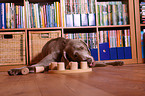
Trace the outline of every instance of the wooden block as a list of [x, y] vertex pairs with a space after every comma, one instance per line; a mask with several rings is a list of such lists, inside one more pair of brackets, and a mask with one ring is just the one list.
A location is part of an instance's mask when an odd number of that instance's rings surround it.
[[57, 66], [57, 70], [65, 70], [65, 66], [64, 62], [58, 62]]
[[50, 68], [48, 69], [53, 70], [57, 70], [57, 62], [53, 62], [50, 64]]
[[21, 74], [25, 75], [29, 73], [29, 69], [27, 68], [22, 68], [21, 70]]
[[37, 73], [45, 72], [44, 71], [44, 66], [35, 66], [34, 72]]
[[70, 70], [77, 70], [78, 68], [78, 62], [70, 62], [69, 66], [70, 64]]
[[83, 61], [81, 62], [80, 63], [80, 68], [83, 69], [88, 69], [89, 68], [87, 62]]
[[83, 69], [71, 70], [49, 70], [48, 73], [55, 74], [62, 74], [75, 73], [81, 73], [88, 72], [92, 72], [92, 68], [87, 68], [89, 69]]

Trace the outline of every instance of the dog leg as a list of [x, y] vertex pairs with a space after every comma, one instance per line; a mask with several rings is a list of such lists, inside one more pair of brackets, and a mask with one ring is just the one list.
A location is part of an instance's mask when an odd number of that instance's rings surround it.
[[124, 62], [122, 61], [107, 61], [105, 62], [94, 62], [92, 66], [93, 67], [104, 67], [108, 65], [116, 66], [120, 66], [124, 65]]
[[109, 61], [111, 62], [107, 61], [109, 62], [104, 62], [105, 64], [110, 65], [116, 66], [120, 66], [124, 65], [124, 62], [122, 61]]

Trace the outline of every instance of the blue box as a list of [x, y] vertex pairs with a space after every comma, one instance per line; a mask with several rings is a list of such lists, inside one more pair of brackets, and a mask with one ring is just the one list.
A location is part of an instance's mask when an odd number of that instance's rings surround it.
[[132, 47], [124, 47], [124, 49], [125, 59], [132, 59], [131, 48]]
[[120, 59], [124, 59], [125, 58], [124, 51], [124, 47], [117, 47], [117, 58]]
[[94, 49], [90, 49], [91, 53], [91, 57], [92, 55], [94, 59], [96, 61], [98, 61], [98, 49], [96, 48]]
[[110, 58], [109, 45], [109, 43], [101, 43], [100, 45], [99, 43], [100, 55], [100, 60], [109, 60]]
[[110, 48], [110, 60], [116, 60], [117, 58], [117, 48], [116, 47], [114, 48]]

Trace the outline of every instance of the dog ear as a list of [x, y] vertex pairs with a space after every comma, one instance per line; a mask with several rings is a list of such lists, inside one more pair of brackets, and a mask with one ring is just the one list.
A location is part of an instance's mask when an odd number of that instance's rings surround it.
[[71, 67], [69, 65], [69, 60], [68, 60], [66, 55], [66, 51], [63, 51], [63, 55], [62, 56], [61, 61], [65, 62], [66, 68], [67, 68]]
[[67, 43], [69, 40], [70, 39], [64, 39], [62, 43], [62, 47], [63, 45], [65, 47]]
[[80, 40], [86, 47], [89, 53], [90, 52], [91, 54], [91, 52], [88, 46], [84, 41]]

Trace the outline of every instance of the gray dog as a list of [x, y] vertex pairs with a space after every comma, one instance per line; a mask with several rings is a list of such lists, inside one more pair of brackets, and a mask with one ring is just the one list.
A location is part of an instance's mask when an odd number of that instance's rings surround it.
[[[93, 66], [105, 66], [107, 65], [120, 66], [124, 64], [125, 63], [121, 61], [111, 62], [95, 62], [93, 57], [91, 55], [90, 51], [85, 42], [84, 42], [80, 40], [74, 39], [76, 40], [72, 39], [67, 39], [60, 37], [58, 38], [56, 38], [49, 41], [45, 44], [42, 50], [42, 54], [43, 58], [41, 61], [34, 65], [28, 66], [29, 69], [33, 67], [39, 66], [41, 66], [39, 65], [44, 66], [45, 70], [48, 71], [49, 65], [52, 62], [65, 62], [66, 69], [67, 68], [71, 67], [69, 66], [69, 62], [71, 61], [74, 61], [80, 63], [82, 61], [86, 61], [90, 67]], [[16, 75], [20, 73], [16, 71], [18, 70], [12, 69], [8, 71], [8, 74], [11, 75]]]

